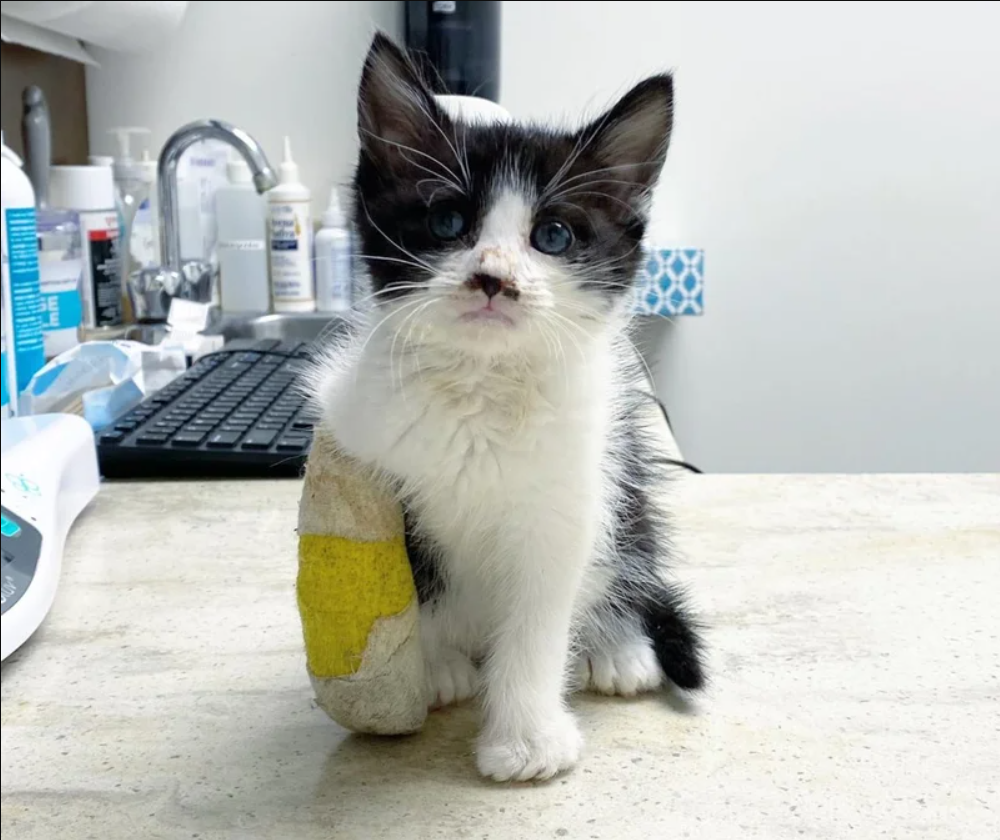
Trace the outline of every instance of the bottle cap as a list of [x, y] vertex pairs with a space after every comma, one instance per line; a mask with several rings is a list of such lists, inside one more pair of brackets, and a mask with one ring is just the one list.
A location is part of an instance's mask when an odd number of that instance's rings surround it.
[[284, 137], [284, 150], [283, 159], [280, 165], [280, 184], [295, 184], [299, 183], [299, 172], [298, 165], [294, 162], [291, 151], [290, 138], [287, 136]]
[[113, 210], [116, 205], [115, 190], [111, 167], [103, 166], [52, 166], [50, 170], [50, 194], [49, 203], [51, 207], [81, 211], [94, 210]]
[[330, 200], [328, 206], [323, 213], [321, 219], [323, 227], [332, 228], [342, 228], [346, 227], [345, 217], [340, 203], [338, 190], [335, 185], [331, 190]]
[[230, 155], [227, 161], [226, 168], [228, 182], [232, 184], [252, 184], [253, 180], [252, 173], [248, 164], [244, 158], [238, 153], [234, 151]]
[[157, 160], [151, 157], [149, 150], [143, 150], [140, 160], [135, 163], [136, 170], [140, 175], [142, 180], [153, 184], [157, 180], [158, 164]]
[[114, 176], [116, 180], [146, 180], [146, 170], [136, 165], [136, 161], [131, 157], [131, 135], [148, 135], [152, 133], [148, 128], [138, 127], [116, 127], [108, 130], [117, 139], [118, 147], [118, 155], [114, 162]]

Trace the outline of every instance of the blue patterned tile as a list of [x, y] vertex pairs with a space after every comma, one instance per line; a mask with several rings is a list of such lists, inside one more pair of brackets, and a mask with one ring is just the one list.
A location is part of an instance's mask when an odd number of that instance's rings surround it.
[[664, 316], [699, 315], [704, 314], [704, 250], [690, 248], [678, 249], [646, 248], [646, 258], [641, 269], [636, 296], [635, 311], [639, 314]]

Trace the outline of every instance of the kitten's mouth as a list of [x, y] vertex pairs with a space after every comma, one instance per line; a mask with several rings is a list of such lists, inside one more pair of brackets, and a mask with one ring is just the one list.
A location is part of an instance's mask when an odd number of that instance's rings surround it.
[[506, 326], [515, 326], [514, 320], [507, 315], [495, 308], [489, 306], [485, 306], [478, 309], [466, 312], [461, 315], [460, 320], [464, 322], [479, 323], [491, 323]]

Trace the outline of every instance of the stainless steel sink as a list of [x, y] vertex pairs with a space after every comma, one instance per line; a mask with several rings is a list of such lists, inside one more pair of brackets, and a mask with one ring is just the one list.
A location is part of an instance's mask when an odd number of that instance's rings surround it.
[[225, 315], [207, 332], [223, 335], [226, 341], [237, 339], [273, 339], [311, 342], [321, 337], [331, 336], [347, 326], [343, 318], [331, 313], [277, 313], [256, 315]]

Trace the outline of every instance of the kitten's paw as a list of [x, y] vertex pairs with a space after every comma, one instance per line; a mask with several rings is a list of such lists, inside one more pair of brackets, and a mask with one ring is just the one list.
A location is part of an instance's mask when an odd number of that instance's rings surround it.
[[477, 748], [477, 767], [482, 774], [497, 781], [524, 781], [534, 779], [545, 780], [573, 766], [579, 757], [582, 745], [582, 737], [573, 716], [568, 712], [561, 710], [541, 727], [519, 732], [484, 733], [480, 738]]
[[578, 661], [578, 672], [577, 681], [589, 689], [603, 694], [629, 697], [658, 688], [664, 682], [664, 675], [652, 648], [645, 639], [637, 639], [608, 650], [600, 650], [583, 654]]
[[426, 662], [428, 704], [429, 708], [435, 709], [462, 702], [472, 697], [476, 692], [478, 677], [477, 668], [466, 654], [452, 648], [448, 648], [440, 651]]

